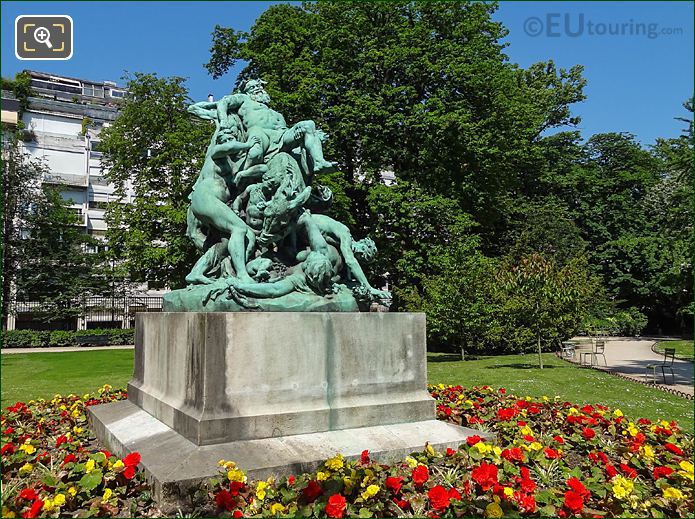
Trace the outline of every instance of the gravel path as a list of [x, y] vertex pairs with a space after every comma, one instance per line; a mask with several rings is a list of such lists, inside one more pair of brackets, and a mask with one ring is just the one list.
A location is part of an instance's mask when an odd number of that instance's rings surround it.
[[[605, 366], [603, 357], [597, 356], [598, 367], [619, 373], [634, 379], [644, 381], [645, 369], [648, 364], [660, 364], [663, 360], [663, 354], [654, 353], [651, 348], [657, 340], [618, 338], [610, 338], [606, 340], [605, 355]], [[657, 368], [657, 383], [676, 390], [692, 395], [694, 394], [693, 383], [693, 363], [688, 361], [676, 359], [673, 364], [673, 369], [675, 377], [675, 383], [671, 383], [670, 371], [666, 370], [666, 384], [662, 376], [661, 370]], [[579, 353], [591, 351], [591, 346], [586, 338], [576, 338], [575, 341], [582, 341], [577, 348], [573, 361], [578, 363], [581, 357]]]

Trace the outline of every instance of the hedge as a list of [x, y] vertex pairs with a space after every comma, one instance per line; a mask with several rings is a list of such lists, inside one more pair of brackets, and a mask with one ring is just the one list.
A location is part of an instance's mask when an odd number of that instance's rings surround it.
[[95, 329], [91, 330], [63, 331], [13, 330], [2, 332], [2, 348], [27, 348], [50, 347], [79, 346], [126, 345], [134, 344], [134, 329]]

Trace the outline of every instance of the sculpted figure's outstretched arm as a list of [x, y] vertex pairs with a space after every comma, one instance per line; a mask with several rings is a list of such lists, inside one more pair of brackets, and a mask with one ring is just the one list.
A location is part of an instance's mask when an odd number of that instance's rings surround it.
[[217, 159], [241, 151], [247, 150], [254, 146], [256, 143], [261, 141], [256, 137], [252, 136], [247, 142], [240, 142], [236, 140], [232, 140], [216, 145], [212, 155], [213, 158]]

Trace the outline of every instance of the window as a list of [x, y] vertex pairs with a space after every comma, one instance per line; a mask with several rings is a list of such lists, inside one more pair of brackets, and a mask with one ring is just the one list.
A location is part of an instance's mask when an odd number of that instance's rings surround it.
[[90, 139], [90, 146], [91, 156], [97, 157], [101, 157], [102, 156], [102, 152], [100, 147], [101, 143], [99, 140]]
[[102, 98], [104, 97], [104, 87], [96, 85], [90, 85], [88, 84], [83, 86], [83, 95], [88, 96]]
[[42, 80], [32, 79], [31, 82], [31, 86], [40, 89], [71, 93], [76, 94], [82, 94], [82, 87], [72, 84], [59, 83], [54, 81], [46, 81]]
[[125, 95], [125, 91], [121, 90], [111, 89], [110, 92], [110, 96], [116, 98], [123, 98]]
[[89, 203], [89, 208], [92, 209], [101, 209], [105, 210], [108, 206], [108, 202], [104, 201], [98, 201], [90, 200]]

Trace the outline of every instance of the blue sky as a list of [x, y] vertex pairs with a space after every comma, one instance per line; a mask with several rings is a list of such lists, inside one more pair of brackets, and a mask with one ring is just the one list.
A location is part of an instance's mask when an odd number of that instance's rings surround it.
[[[601, 132], [624, 131], [635, 133], [642, 143], [651, 145], [657, 137], [672, 137], [679, 134], [684, 125], [673, 117], [687, 115], [680, 105], [694, 92], [693, 2], [503, 2], [494, 17], [509, 29], [507, 53], [511, 60], [525, 67], [535, 62], [552, 59], [562, 68], [581, 63], [585, 68], [587, 101], [574, 106], [574, 113], [582, 117], [580, 128], [585, 137]], [[209, 59], [210, 35], [215, 24], [246, 30], [272, 2], [24, 2], [2, 1], [2, 76], [11, 76], [25, 68], [97, 80], [119, 80], [125, 70], [189, 77], [188, 85], [193, 97], [203, 99], [210, 92], [218, 97], [230, 90], [240, 66], [218, 80], [213, 80], [202, 66]], [[14, 19], [20, 14], [69, 14], [74, 20], [75, 51], [72, 59], [65, 61], [19, 61], [14, 54]]]

